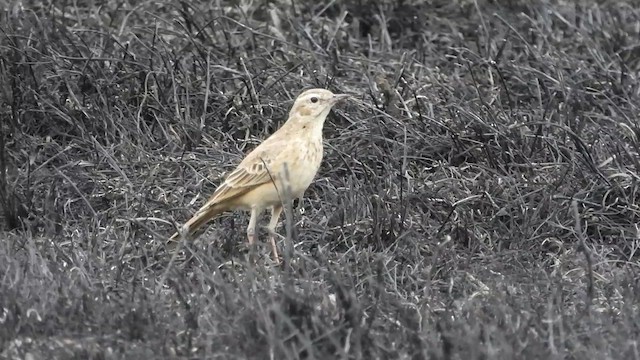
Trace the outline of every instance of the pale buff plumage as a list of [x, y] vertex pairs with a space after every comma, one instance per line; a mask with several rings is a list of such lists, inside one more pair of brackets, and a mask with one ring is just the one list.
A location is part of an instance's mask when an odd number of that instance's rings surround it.
[[247, 155], [234, 171], [230, 173], [205, 204], [169, 239], [176, 242], [181, 235], [190, 236], [215, 216], [225, 211], [238, 209], [250, 211], [250, 218], [247, 230], [247, 235], [250, 246], [254, 243], [257, 218], [267, 208], [271, 208], [271, 219], [267, 227], [270, 234], [270, 239], [274, 260], [279, 261], [275, 237], [275, 228], [283, 208], [283, 200], [301, 198], [313, 180], [319, 168], [323, 155], [322, 131], [325, 120], [333, 105], [349, 95], [336, 94], [324, 89], [311, 89], [300, 94], [294, 103], [287, 121], [273, 134]]

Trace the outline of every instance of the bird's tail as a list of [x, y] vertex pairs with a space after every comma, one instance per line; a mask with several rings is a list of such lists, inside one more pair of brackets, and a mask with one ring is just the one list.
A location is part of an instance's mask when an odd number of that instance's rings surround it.
[[181, 228], [180, 231], [175, 233], [170, 237], [169, 242], [170, 245], [174, 246], [180, 241], [181, 237], [181, 233], [188, 238], [192, 238], [199, 228], [218, 215], [225, 211], [223, 207], [216, 205], [210, 206], [204, 206], [194, 214], [192, 218], [187, 221]]

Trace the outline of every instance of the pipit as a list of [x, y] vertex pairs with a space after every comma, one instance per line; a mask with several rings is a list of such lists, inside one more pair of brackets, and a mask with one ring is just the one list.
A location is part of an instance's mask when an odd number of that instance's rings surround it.
[[303, 92], [297, 97], [289, 114], [288, 120], [273, 134], [247, 155], [234, 171], [230, 172], [206, 203], [171, 237], [169, 241], [177, 241], [182, 236], [193, 237], [198, 229], [220, 213], [231, 210], [241, 210], [250, 211], [250, 218], [247, 230], [247, 236], [250, 247], [254, 244], [258, 217], [268, 207], [271, 211], [271, 218], [267, 226], [269, 232], [273, 258], [279, 263], [275, 229], [282, 211], [284, 201], [291, 201], [296, 198], [301, 198], [315, 177], [323, 157], [322, 129], [327, 116], [334, 104], [350, 95], [336, 94], [324, 89], [311, 89]]

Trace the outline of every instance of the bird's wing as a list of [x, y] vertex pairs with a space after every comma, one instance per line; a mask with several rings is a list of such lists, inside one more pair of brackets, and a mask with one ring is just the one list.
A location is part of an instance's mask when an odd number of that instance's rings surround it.
[[265, 160], [258, 159], [255, 161], [243, 164], [237, 168], [227, 176], [225, 180], [216, 190], [209, 200], [209, 202], [219, 203], [227, 199], [235, 197], [244, 193], [262, 184], [274, 181], [275, 174], [271, 174], [268, 168], [269, 163]]
[[253, 151], [239, 164], [237, 168], [227, 175], [224, 181], [219, 186], [209, 199], [196, 213], [206, 211], [213, 206], [222, 202], [242, 195], [263, 184], [275, 181], [276, 174], [271, 166], [281, 153], [277, 147], [271, 146], [267, 148], [260, 146]]

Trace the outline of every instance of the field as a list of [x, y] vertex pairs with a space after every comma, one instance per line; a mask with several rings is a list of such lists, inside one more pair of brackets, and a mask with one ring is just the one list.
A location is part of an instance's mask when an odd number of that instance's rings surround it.
[[[14, 359], [640, 359], [640, 5], [633, 1], [491, 0], [320, 1], [48, 1], [11, 0], [0, 6], [0, 358]], [[202, 236], [173, 253], [164, 248], [167, 237], [198, 208], [240, 159], [282, 124], [297, 94], [315, 86], [353, 95], [350, 101], [335, 107], [324, 128], [325, 152], [322, 167], [302, 202], [297, 200], [278, 229], [286, 260], [280, 267], [271, 262], [263, 228], [256, 265], [248, 260], [245, 230], [249, 215], [229, 212], [213, 221]]]

